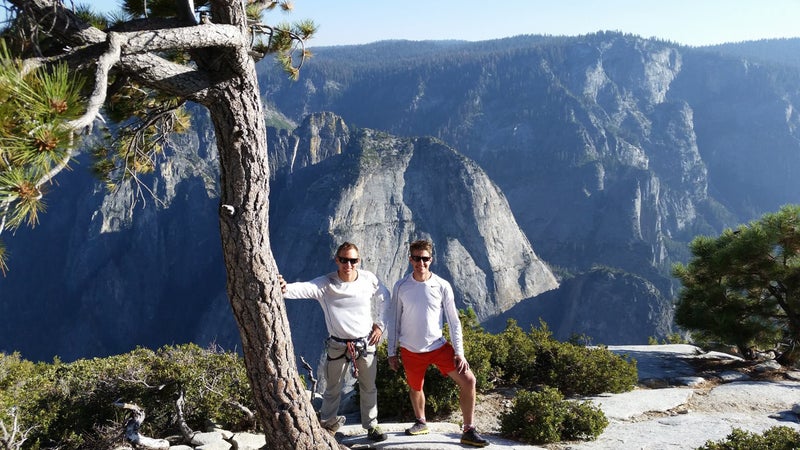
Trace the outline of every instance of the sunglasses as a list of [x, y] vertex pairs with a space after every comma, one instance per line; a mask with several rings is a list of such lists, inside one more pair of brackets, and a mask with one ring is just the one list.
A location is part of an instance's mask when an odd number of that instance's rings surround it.
[[423, 256], [411, 255], [410, 258], [415, 262], [420, 262], [420, 261], [428, 263], [426, 262], [428, 262], [433, 258], [429, 256]]
[[346, 264], [351, 263], [349, 264], [354, 265], [359, 262], [359, 258], [349, 258], [338, 256], [337, 257], [338, 261], [342, 264]]

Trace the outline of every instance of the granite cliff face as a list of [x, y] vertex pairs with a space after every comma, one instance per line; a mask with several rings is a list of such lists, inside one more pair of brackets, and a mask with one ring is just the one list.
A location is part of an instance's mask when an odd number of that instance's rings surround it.
[[48, 360], [57, 355], [66, 360], [125, 352], [137, 346], [154, 347], [193, 340], [203, 345], [215, 341], [234, 349], [238, 336], [224, 289], [225, 275], [219, 239], [216, 155], [203, 115], [195, 118], [195, 133], [174, 137], [173, 148], [182, 148], [160, 163], [158, 176], [144, 180], [160, 201], [130, 185], [123, 186], [117, 194], [109, 194], [89, 175], [87, 158], [81, 157], [73, 170], [60, 179], [48, 200], [48, 210], [38, 228], [20, 230], [8, 243], [13, 255], [12, 271], [0, 282], [0, 349], [7, 351], [19, 350], [27, 358]]
[[[566, 279], [588, 277], [592, 267], [604, 266], [630, 274], [658, 290], [647, 309], [662, 311], [671, 322], [670, 302], [677, 286], [669, 271], [673, 263], [688, 259], [688, 243], [698, 234], [717, 235], [723, 228], [747, 222], [798, 199], [800, 178], [790, 175], [800, 169], [797, 85], [800, 81], [797, 68], [759, 64], [736, 57], [617, 33], [599, 33], [575, 38], [527, 36], [484, 42], [381, 42], [366, 46], [318, 48], [301, 84], [280, 83], [265, 70], [263, 86], [272, 102], [291, 118], [313, 109], [334, 111], [349, 122], [402, 135], [434, 135], [475, 161], [502, 190], [521, 228], [545, 261]], [[620, 298], [636, 296], [636, 289], [619, 277], [596, 286], [597, 297]], [[633, 325], [618, 322], [624, 311], [615, 310], [592, 318], [606, 329]], [[562, 287], [555, 293], [564, 309], [580, 308], [584, 301]], [[394, 58], [380, 61], [372, 54], [393, 54]], [[595, 340], [606, 342], [612, 335], [595, 334]], [[537, 316], [518, 318], [537, 325]], [[662, 325], [649, 334], [661, 337]], [[589, 331], [576, 323], [575, 333]]]
[[[437, 245], [434, 270], [454, 281], [460, 307], [472, 306], [488, 326], [500, 327], [509, 316], [524, 326], [544, 317], [561, 338], [584, 333], [596, 343], [644, 344], [650, 335], [662, 339], [673, 331], [671, 305], [677, 285], [669, 272], [671, 264], [688, 258], [687, 243], [698, 234], [712, 235], [798, 200], [800, 163], [800, 73], [796, 67], [762, 63], [708, 49], [694, 49], [617, 33], [600, 33], [572, 38], [529, 36], [482, 42], [391, 42], [318, 49], [296, 84], [264, 64], [259, 72], [270, 119], [287, 125], [268, 131], [272, 168], [271, 238], [280, 269], [289, 280], [306, 279], [333, 269], [331, 252], [342, 239], [357, 241], [364, 254], [364, 266], [390, 285], [407, 270], [406, 245], [411, 238], [430, 237]], [[219, 241], [216, 156], [208, 122], [198, 113], [191, 134], [176, 139], [156, 178], [144, 180], [164, 203], [139, 195], [132, 185], [115, 196], [106, 195], [85, 173], [86, 160], [57, 180], [40, 226], [8, 237], [12, 273], [0, 282], [0, 351], [18, 350], [31, 359], [72, 358], [124, 352], [137, 345], [155, 346], [192, 340], [235, 348], [238, 338], [225, 296]], [[294, 329], [299, 353], [319, 344], [317, 336], [304, 330], [322, 330], [316, 303], [291, 301], [290, 313], [304, 324]], [[563, 280], [558, 288], [547, 267]]]
[[[332, 252], [342, 239], [360, 243], [366, 264], [389, 286], [408, 271], [407, 244], [418, 238], [432, 239], [435, 244], [437, 270], [454, 281], [461, 307], [472, 307], [482, 319], [506, 310], [520, 300], [557, 287], [555, 278], [534, 252], [529, 242], [519, 229], [503, 195], [476, 164], [433, 138], [399, 138], [369, 129], [349, 133], [340, 118], [329, 115], [311, 115], [297, 131], [304, 134], [334, 129], [341, 130], [341, 135], [327, 142], [334, 143], [349, 142], [338, 154], [313, 145], [298, 148], [298, 156], [319, 151], [334, 155], [315, 167], [282, 171], [273, 185], [271, 236], [281, 269], [287, 276], [321, 272], [332, 268]], [[297, 139], [311, 143], [323, 141], [312, 134]]]
[[[670, 97], [671, 89], [684, 69], [683, 52], [665, 44], [612, 34], [600, 36], [555, 41], [545, 46], [538, 40], [520, 38], [481, 44], [461, 43], [459, 58], [452, 57], [454, 43], [415, 57], [414, 65], [405, 60], [362, 69], [339, 84], [340, 90], [311, 89], [319, 83], [332, 84], [325, 69], [336, 63], [347, 65], [338, 49], [322, 49], [316, 53], [326, 61], [319, 73], [310, 68], [306, 83], [273, 94], [280, 109], [291, 114], [296, 104], [333, 110], [350, 122], [403, 135], [434, 135], [475, 160], [503, 190], [522, 229], [552, 264], [575, 270], [585, 270], [599, 262], [639, 273], [641, 266], [661, 270], [677, 259], [666, 243], [676, 235], [689, 240], [699, 206], [708, 200], [706, 166], [697, 146], [692, 106], [684, 99]], [[490, 44], [509, 48], [483, 53]], [[437, 57], [445, 58], [438, 67], [426, 64]], [[368, 82], [388, 73], [392, 74], [381, 83]], [[378, 110], [364, 105], [381, 105]], [[395, 93], [387, 99], [388, 88]]]
[[[318, 163], [301, 168], [290, 165], [280, 172], [273, 186], [270, 233], [278, 266], [287, 281], [306, 279], [335, 269], [332, 259], [336, 246], [345, 240], [358, 243], [362, 254], [362, 268], [373, 271], [389, 288], [409, 270], [407, 247], [410, 242], [420, 238], [431, 239], [435, 245], [435, 258], [432, 269], [452, 282], [459, 308], [472, 308], [481, 320], [505, 311], [521, 300], [533, 297], [558, 286], [556, 279], [535, 253], [525, 235], [520, 231], [504, 197], [497, 187], [475, 163], [437, 140], [430, 138], [400, 138], [371, 130], [348, 132], [341, 119], [330, 114], [311, 115], [285, 143], [294, 150], [298, 161], [311, 161], [310, 154], [333, 155]], [[290, 322], [308, 324], [312, 316], [315, 324], [303, 327], [303, 332], [292, 334], [297, 348], [316, 347], [324, 336], [324, 324], [317, 302], [289, 302]], [[284, 149], [276, 146], [274, 153], [282, 154]], [[331, 150], [319, 141], [337, 147]]]
[[[309, 279], [335, 269], [331, 256], [337, 245], [347, 239], [358, 244], [364, 255], [364, 268], [374, 271], [389, 288], [407, 269], [407, 244], [417, 238], [432, 238], [436, 244], [435, 270], [453, 282], [459, 307], [472, 307], [481, 319], [503, 312], [519, 301], [558, 287], [556, 279], [536, 254], [515, 221], [502, 194], [476, 164], [440, 142], [429, 138], [403, 139], [370, 130], [349, 131], [342, 119], [330, 113], [309, 116], [293, 133], [269, 130], [270, 148], [276, 176], [271, 188], [271, 239], [280, 270], [288, 280]], [[192, 134], [175, 143], [178, 148], [159, 166], [160, 175], [146, 182], [160, 200], [144, 197], [129, 184], [113, 195], [101, 192], [87, 175], [71, 177], [57, 202], [60, 222], [47, 227], [45, 237], [30, 229], [17, 243], [48, 241], [56, 249], [47, 255], [54, 269], [48, 276], [61, 282], [31, 285], [28, 278], [11, 276], [2, 287], [4, 318], [14, 318], [0, 335], [0, 347], [8, 351], [21, 350], [26, 357], [47, 359], [56, 354], [65, 359], [122, 352], [136, 345], [154, 346], [187, 341], [237, 348], [238, 335], [226, 300], [224, 274], [218, 238], [215, 155], [210, 136]], [[296, 352], [310, 360], [316, 360], [326, 331], [319, 306], [313, 301], [292, 301], [289, 306]], [[41, 337], [29, 331], [41, 313], [51, 325]], [[36, 264], [35, 255], [27, 254], [14, 261], [15, 265]], [[53, 304], [61, 314], [51, 317], [45, 311]], [[133, 205], [134, 198], [148, 205]], [[195, 130], [207, 129], [199, 122]]]

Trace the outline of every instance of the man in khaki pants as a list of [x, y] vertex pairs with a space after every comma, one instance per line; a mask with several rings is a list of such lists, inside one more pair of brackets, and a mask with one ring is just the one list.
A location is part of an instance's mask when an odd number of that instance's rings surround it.
[[325, 373], [327, 383], [320, 412], [322, 426], [334, 433], [345, 421], [345, 417], [337, 416], [346, 369], [352, 364], [353, 373], [359, 384], [360, 405], [362, 426], [367, 430], [369, 439], [376, 442], [385, 440], [388, 436], [378, 427], [377, 393], [376, 382], [377, 366], [375, 349], [382, 336], [385, 327], [382, 318], [384, 303], [389, 299], [389, 292], [373, 273], [356, 268], [360, 260], [358, 248], [353, 243], [345, 242], [339, 246], [333, 258], [338, 270], [306, 282], [287, 283], [279, 276], [284, 297], [288, 299], [316, 299], [322, 307], [329, 336], [326, 342], [327, 359]]

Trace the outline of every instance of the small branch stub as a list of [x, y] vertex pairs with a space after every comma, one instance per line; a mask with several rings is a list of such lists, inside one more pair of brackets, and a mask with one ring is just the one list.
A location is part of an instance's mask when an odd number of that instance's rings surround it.
[[221, 213], [229, 217], [233, 217], [235, 213], [235, 208], [231, 205], [230, 205], [225, 204], [221, 205]]

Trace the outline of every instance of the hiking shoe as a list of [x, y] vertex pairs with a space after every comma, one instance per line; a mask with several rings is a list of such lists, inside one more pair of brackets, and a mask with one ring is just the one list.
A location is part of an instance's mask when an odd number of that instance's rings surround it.
[[481, 437], [477, 432], [473, 426], [466, 431], [462, 435], [460, 442], [463, 444], [478, 447], [484, 447], [489, 445], [489, 442]]
[[327, 430], [333, 433], [335, 433], [341, 426], [345, 424], [346, 420], [345, 416], [337, 416], [329, 421], [321, 421], [321, 425]]
[[379, 426], [375, 426], [368, 429], [367, 438], [372, 441], [377, 442], [383, 441], [387, 439], [387, 434], [383, 432]]
[[405, 430], [406, 435], [417, 435], [428, 434], [429, 430], [425, 422], [417, 420], [412, 427]]

